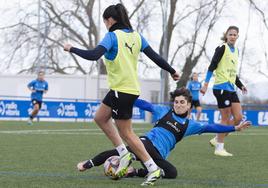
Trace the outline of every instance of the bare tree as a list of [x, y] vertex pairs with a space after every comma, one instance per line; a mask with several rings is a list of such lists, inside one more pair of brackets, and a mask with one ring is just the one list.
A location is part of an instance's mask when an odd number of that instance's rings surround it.
[[[159, 50], [160, 55], [164, 56], [164, 40], [168, 41], [167, 42], [167, 53], [171, 57], [170, 64], [175, 66], [175, 60], [177, 56], [179, 51], [183, 50], [187, 54], [185, 58], [185, 63], [182, 69], [182, 73], [180, 81], [177, 83], [177, 87], [185, 86], [188, 80], [193, 68], [197, 63], [205, 51], [206, 44], [211, 31], [215, 24], [219, 18], [224, 7], [227, 2], [222, 0], [220, 4], [218, 0], [213, 0], [207, 1], [203, 0], [199, 0], [197, 5], [190, 2], [183, 7], [180, 5], [179, 9], [177, 6], [178, 0], [170, 0], [170, 8], [168, 16], [167, 29], [167, 38], [165, 38], [164, 34], [162, 35]], [[180, 40], [176, 39], [173, 37], [175, 29], [178, 28], [183, 27], [185, 21], [192, 22], [195, 30], [191, 31], [192, 35], [186, 35], [181, 37]], [[169, 80], [167, 75], [164, 75], [165, 83], [164, 94], [165, 92], [164, 101], [168, 101], [169, 85]], [[170, 51], [171, 42], [172, 40], [176, 41], [175, 50], [172, 55]]]
[[[96, 68], [96, 62], [86, 63], [73, 54], [66, 56], [62, 49], [64, 43], [68, 41], [76, 46], [87, 49], [91, 49], [97, 45], [100, 39], [96, 17], [101, 16], [96, 10], [97, 5], [95, 0], [70, 0], [66, 1], [60, 0], [53, 3], [49, 0], [42, 0], [41, 8], [42, 10], [41, 35], [42, 40], [40, 48], [48, 50], [45, 51], [47, 58], [46, 67], [44, 67], [52, 73], [70, 74], [74, 73], [91, 74]], [[13, 65], [23, 61], [29, 62], [19, 72], [35, 72], [39, 59], [36, 52], [38, 47], [36, 43], [39, 33], [38, 26], [34, 22], [38, 16], [32, 12], [26, 12], [24, 16], [15, 24], [0, 29], [12, 34], [6, 35], [6, 43], [12, 44], [10, 48], [11, 53], [6, 60], [7, 64], [6, 68], [9, 68]], [[133, 11], [129, 13], [131, 18], [135, 17], [135, 16], [143, 6], [145, 0], [137, 0], [133, 2], [135, 6]], [[140, 19], [145, 21], [137, 26], [141, 29], [143, 24], [149, 17], [148, 13], [138, 17]], [[101, 63], [100, 70], [102, 74], [105, 70], [102, 61], [98, 61]], [[37, 6], [34, 2], [31, 6]]]
[[[190, 44], [186, 46], [190, 47], [189, 48], [188, 54], [185, 59], [185, 63], [182, 72], [181, 78], [177, 84], [177, 87], [180, 87], [185, 86], [192, 72], [192, 70], [198, 62], [204, 52], [206, 48], [206, 45], [212, 29], [220, 17], [223, 10], [226, 4], [225, 0], [220, 3], [219, 2], [218, 0], [214, 0], [209, 2], [205, 1], [200, 1], [199, 7], [205, 6], [205, 8], [198, 9], [198, 10], [195, 15], [195, 24], [193, 33], [190, 39]], [[202, 29], [205, 29], [205, 33], [203, 36], [202, 32]]]

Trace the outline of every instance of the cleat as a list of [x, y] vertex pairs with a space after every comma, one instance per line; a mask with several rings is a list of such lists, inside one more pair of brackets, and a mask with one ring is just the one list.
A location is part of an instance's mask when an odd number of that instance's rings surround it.
[[93, 166], [90, 160], [86, 161], [83, 161], [78, 163], [77, 166], [78, 171], [82, 172], [87, 170], [88, 169], [92, 168]]
[[120, 162], [118, 167], [115, 173], [115, 175], [119, 178], [123, 177], [127, 174], [129, 165], [133, 162], [131, 161], [134, 160], [134, 157], [132, 153], [129, 152], [120, 158]]
[[27, 125], [33, 125], [33, 123], [32, 119], [29, 118], [27, 123], [29, 124]]
[[147, 177], [146, 175], [147, 179], [140, 185], [143, 186], [150, 186], [154, 185], [155, 182], [160, 178], [164, 176], [164, 171], [162, 169], [158, 168], [158, 169], [152, 172], [148, 173]]
[[214, 154], [218, 156], [229, 157], [233, 156], [234, 155], [228, 152], [224, 149], [222, 150], [215, 150]]
[[216, 137], [214, 137], [214, 138], [209, 141], [209, 142], [212, 147], [216, 147], [217, 143], [218, 143], [216, 139]]

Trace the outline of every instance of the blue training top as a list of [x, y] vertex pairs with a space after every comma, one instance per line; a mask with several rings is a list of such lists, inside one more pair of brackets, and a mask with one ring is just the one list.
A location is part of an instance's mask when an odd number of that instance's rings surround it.
[[38, 101], [42, 101], [44, 91], [47, 90], [48, 90], [48, 83], [45, 81], [41, 81], [37, 79], [32, 81], [28, 84], [28, 87], [36, 91], [34, 92], [32, 92], [31, 95], [31, 99], [34, 100], [34, 99]]
[[[105, 36], [101, 42], [97, 45], [103, 46], [107, 50], [105, 54], [104, 53], [105, 58], [111, 61], [112, 61], [116, 58], [118, 51], [118, 41], [115, 33], [113, 32], [107, 32]], [[140, 34], [141, 38], [141, 43], [142, 41], [141, 47], [141, 51], [143, 51], [146, 47], [150, 46], [149, 45], [145, 38]], [[128, 29], [123, 29], [121, 30], [128, 33], [133, 31], [129, 29]]]
[[[155, 127], [145, 134], [145, 136], [151, 141], [155, 147], [159, 152], [164, 159], [166, 159], [170, 153], [174, 148], [177, 142], [175, 136], [169, 131], [168, 130], [161, 127]], [[226, 126], [218, 124], [208, 124], [197, 122], [193, 120], [189, 120], [189, 123], [183, 138], [189, 136], [197, 134], [208, 133], [224, 133], [236, 131], [234, 126]], [[170, 107], [166, 106], [158, 105], [154, 105], [148, 102], [143, 100], [137, 99], [134, 105], [144, 110], [151, 112], [153, 117], [152, 116], [152, 121], [155, 122], [160, 119], [164, 117], [170, 110]], [[172, 116], [178, 123], [183, 124], [186, 122], [187, 118], [183, 118], [173, 113]]]
[[195, 101], [199, 100], [199, 92], [201, 88], [202, 87], [200, 82], [196, 81], [190, 81], [188, 84], [187, 88], [190, 90], [192, 96], [192, 100], [196, 100]]

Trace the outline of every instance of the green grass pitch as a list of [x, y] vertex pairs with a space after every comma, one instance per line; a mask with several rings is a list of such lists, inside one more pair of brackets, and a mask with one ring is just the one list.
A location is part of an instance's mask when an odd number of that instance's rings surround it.
[[[76, 166], [77, 162], [87, 159], [102, 151], [112, 148], [112, 145], [95, 124], [91, 123], [42, 122], [29, 126], [24, 122], [16, 122], [0, 121], [0, 188], [37, 188], [41, 187], [58, 188], [106, 188], [121, 188], [139, 187], [143, 180], [142, 178], [136, 178], [122, 179], [118, 181], [111, 180], [103, 175], [103, 166], [94, 168], [85, 172], [81, 173], [76, 170]], [[228, 158], [217, 157], [213, 155], [213, 148], [209, 146], [208, 141], [213, 135], [207, 134], [185, 138], [181, 143], [179, 143], [171, 154], [169, 160], [177, 167], [178, 173], [177, 179], [171, 180], [159, 180], [154, 187], [164, 187], [168, 188], [177, 187], [185, 188], [240, 187], [268, 187], [268, 127], [252, 127], [242, 133], [234, 133], [227, 138], [225, 144], [227, 149], [234, 154], [234, 157]], [[152, 127], [148, 124], [134, 124], [135, 133], [141, 135]], [[133, 165], [136, 167], [140, 165], [137, 161]]]

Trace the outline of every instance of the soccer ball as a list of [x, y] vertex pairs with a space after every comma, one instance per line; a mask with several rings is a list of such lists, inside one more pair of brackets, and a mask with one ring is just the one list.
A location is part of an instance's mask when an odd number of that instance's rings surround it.
[[110, 157], [105, 161], [104, 166], [104, 171], [105, 175], [110, 177], [115, 180], [119, 178], [115, 175], [115, 173], [119, 165], [120, 161], [120, 157], [118, 156], [112, 156]]

